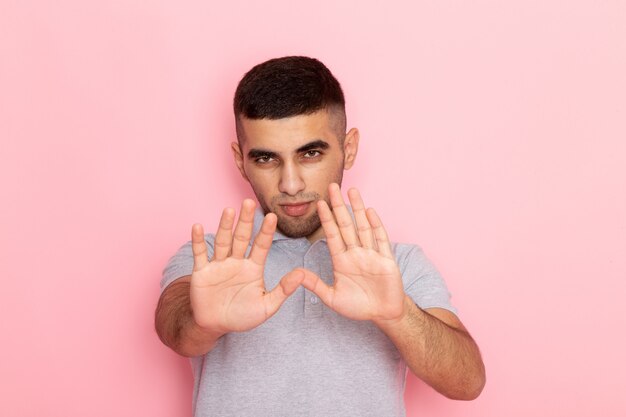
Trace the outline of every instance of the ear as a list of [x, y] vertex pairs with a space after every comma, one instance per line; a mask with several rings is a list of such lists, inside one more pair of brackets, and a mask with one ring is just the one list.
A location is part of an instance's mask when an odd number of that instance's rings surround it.
[[231, 143], [231, 148], [235, 162], [241, 174], [244, 179], [245, 180], [249, 182], [249, 180], [245, 172], [244, 166], [243, 155], [242, 151], [239, 144], [240, 143], [234, 142]]
[[358, 129], [352, 127], [346, 135], [343, 145], [344, 155], [344, 169], [346, 170], [351, 168], [356, 158], [358, 152], [358, 148], [359, 142], [360, 137]]

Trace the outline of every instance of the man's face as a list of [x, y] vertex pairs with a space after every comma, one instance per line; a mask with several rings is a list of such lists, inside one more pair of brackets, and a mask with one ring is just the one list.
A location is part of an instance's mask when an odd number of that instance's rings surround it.
[[321, 198], [328, 202], [328, 185], [333, 182], [341, 183], [343, 170], [351, 168], [358, 148], [358, 130], [352, 129], [340, 142], [332, 114], [324, 109], [309, 115], [301, 115], [275, 120], [264, 119], [256, 120], [241, 118], [240, 132], [242, 137], [241, 147], [236, 143], [232, 144], [236, 163], [245, 179], [249, 182], [264, 212], [274, 212], [278, 219], [278, 229], [284, 234], [291, 237], [307, 237], [313, 241], [323, 235], [315, 202]]

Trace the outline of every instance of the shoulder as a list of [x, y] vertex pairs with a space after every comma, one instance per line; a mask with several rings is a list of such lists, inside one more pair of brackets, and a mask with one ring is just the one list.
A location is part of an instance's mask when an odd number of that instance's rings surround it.
[[421, 308], [442, 308], [450, 311], [456, 314], [456, 310], [450, 302], [450, 294], [443, 278], [437, 269], [424, 252], [420, 246], [412, 244], [393, 243], [392, 247], [401, 273], [405, 291], [414, 301]]
[[432, 265], [430, 261], [426, 256], [421, 247], [415, 244], [399, 243], [394, 242], [392, 245], [392, 250], [395, 256], [397, 264], [402, 271], [408, 268], [415, 268], [420, 266], [424, 267]]

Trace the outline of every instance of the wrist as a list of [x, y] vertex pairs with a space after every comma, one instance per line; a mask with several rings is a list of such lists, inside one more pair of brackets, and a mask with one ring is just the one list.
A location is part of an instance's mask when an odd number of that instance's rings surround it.
[[201, 338], [207, 340], [213, 340], [215, 341], [228, 332], [226, 332], [209, 325], [203, 325], [199, 323], [193, 316], [191, 322], [191, 327], [190, 332], [194, 334], [196, 337]]
[[213, 349], [219, 338], [225, 334], [200, 326], [192, 319], [181, 331], [175, 351], [184, 356], [189, 357], [200, 356]]
[[399, 314], [393, 317], [389, 318], [374, 319], [373, 321], [383, 332], [388, 333], [389, 331], [393, 331], [402, 327], [406, 322], [412, 309], [416, 308], [416, 307], [413, 301], [409, 296], [405, 294], [402, 302], [402, 306], [399, 310]]

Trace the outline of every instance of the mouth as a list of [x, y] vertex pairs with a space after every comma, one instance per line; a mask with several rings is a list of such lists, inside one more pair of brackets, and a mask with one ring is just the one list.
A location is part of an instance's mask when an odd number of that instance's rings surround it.
[[302, 216], [306, 214], [314, 202], [310, 201], [308, 202], [293, 203], [285, 204], [280, 204], [282, 211], [289, 216], [294, 217], [298, 217]]

